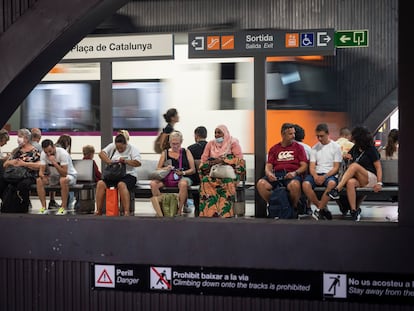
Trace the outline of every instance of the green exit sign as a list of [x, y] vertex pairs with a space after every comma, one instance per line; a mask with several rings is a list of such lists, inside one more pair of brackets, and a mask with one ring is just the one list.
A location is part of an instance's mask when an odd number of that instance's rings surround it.
[[335, 34], [335, 47], [340, 48], [349, 48], [364, 47], [368, 47], [368, 30], [347, 30], [345, 31], [336, 31]]

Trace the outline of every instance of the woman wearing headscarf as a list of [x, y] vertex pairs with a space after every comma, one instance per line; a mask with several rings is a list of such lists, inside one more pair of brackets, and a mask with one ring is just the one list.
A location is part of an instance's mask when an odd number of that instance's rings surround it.
[[[208, 142], [201, 157], [200, 172], [200, 217], [234, 217], [233, 207], [235, 200], [237, 184], [245, 173], [245, 163], [240, 145], [238, 140], [230, 135], [228, 128], [224, 125], [220, 125], [215, 128], [215, 139]], [[226, 164], [232, 167], [236, 175], [236, 179], [228, 178], [219, 178], [210, 176], [211, 167], [216, 164]]]

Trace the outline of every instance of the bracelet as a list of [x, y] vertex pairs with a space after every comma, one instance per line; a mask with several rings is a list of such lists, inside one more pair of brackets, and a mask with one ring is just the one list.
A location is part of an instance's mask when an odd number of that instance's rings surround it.
[[183, 176], [185, 176], [186, 175], [185, 171], [182, 172]]
[[375, 184], [383, 186], [383, 183], [382, 182], [378, 182]]

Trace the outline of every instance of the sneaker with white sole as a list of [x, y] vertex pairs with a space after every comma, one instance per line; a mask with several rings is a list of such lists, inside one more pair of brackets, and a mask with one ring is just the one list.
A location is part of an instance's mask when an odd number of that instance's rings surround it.
[[324, 208], [320, 210], [320, 214], [322, 214], [324, 218], [328, 220], [332, 220], [333, 216], [332, 218], [332, 213], [329, 211], [327, 207]]
[[66, 215], [67, 213], [66, 209], [65, 209], [61, 207], [62, 208], [58, 208], [60, 209], [56, 212], [56, 215], [63, 216], [61, 215]]
[[322, 212], [324, 210], [315, 209], [313, 212], [312, 217], [316, 220], [325, 220], [325, 218]]
[[48, 210], [44, 207], [40, 208], [40, 209], [38, 213], [38, 214], [43, 215], [47, 215], [48, 214]]
[[328, 194], [331, 199], [338, 200], [340, 197], [339, 192], [337, 188], [335, 188], [331, 190], [328, 193]]
[[351, 210], [350, 212], [352, 219], [353, 220], [357, 222], [359, 222], [361, 218], [361, 209], [359, 208], [356, 209], [358, 210]]

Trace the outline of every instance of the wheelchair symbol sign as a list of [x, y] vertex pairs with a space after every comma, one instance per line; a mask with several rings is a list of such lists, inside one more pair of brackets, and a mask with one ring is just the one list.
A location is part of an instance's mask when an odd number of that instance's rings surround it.
[[313, 47], [315, 46], [314, 41], [314, 33], [301, 33], [300, 36], [300, 41], [301, 47]]

